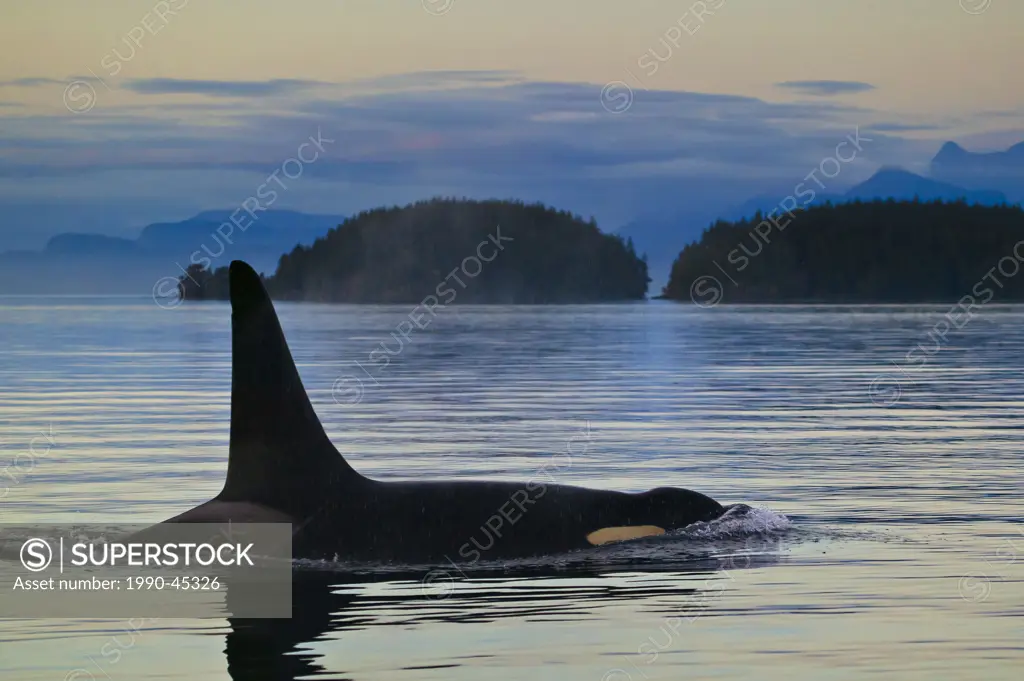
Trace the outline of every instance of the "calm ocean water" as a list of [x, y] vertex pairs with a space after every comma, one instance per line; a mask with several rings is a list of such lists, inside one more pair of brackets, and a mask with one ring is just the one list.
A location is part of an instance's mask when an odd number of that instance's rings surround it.
[[[426, 569], [369, 570], [346, 564], [300, 570], [293, 619], [273, 621], [175, 620], [148, 622], [138, 633], [119, 620], [0, 620], [0, 676], [11, 680], [112, 679], [559, 679], [582, 680], [711, 679], [1018, 679], [1024, 660], [1024, 475], [1020, 459], [1024, 443], [1024, 309], [990, 305], [961, 329], [928, 336], [946, 309], [918, 307], [698, 308], [651, 303], [613, 306], [448, 308], [425, 330], [414, 331], [384, 370], [368, 358], [407, 316], [410, 308], [281, 304], [278, 310], [307, 387], [332, 440], [359, 471], [382, 479], [480, 478], [529, 479], [557, 459], [557, 482], [636, 491], [657, 486], [683, 486], [762, 509], [743, 519], [614, 549], [429, 577]], [[228, 441], [230, 350], [229, 308], [216, 302], [161, 309], [148, 300], [0, 298], [0, 522], [156, 522], [213, 497], [223, 484]], [[568, 441], [589, 426], [588, 447], [564, 458]]]

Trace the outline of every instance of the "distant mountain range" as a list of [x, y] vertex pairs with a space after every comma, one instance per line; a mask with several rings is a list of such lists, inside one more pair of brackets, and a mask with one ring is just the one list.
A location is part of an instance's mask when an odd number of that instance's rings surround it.
[[[842, 193], [819, 193], [805, 207], [818, 205], [844, 203], [857, 200], [866, 201], [881, 199], [934, 201], [932, 200], [952, 201], [963, 200], [972, 204], [992, 206], [1008, 202], [1007, 196], [1002, 191], [986, 190], [973, 190], [928, 178], [899, 168], [883, 168], [867, 180]], [[722, 217], [729, 219], [738, 219], [751, 216], [759, 210], [766, 212], [779, 207], [780, 197], [761, 196], [746, 202], [730, 214]]]
[[[233, 258], [247, 259], [259, 271], [272, 273], [280, 256], [300, 244], [308, 245], [345, 219], [342, 215], [313, 215], [283, 210], [260, 212], [258, 220], [245, 230], [222, 228], [232, 243], [223, 243], [216, 230], [231, 218], [233, 210], [204, 211], [182, 222], [150, 224], [134, 240], [93, 233], [62, 233], [51, 238], [42, 251], [14, 251], [0, 254], [0, 294], [23, 293], [149, 293], [155, 279], [179, 274], [178, 267], [209, 258], [213, 267], [225, 265]], [[962, 200], [976, 204], [1024, 203], [1024, 142], [997, 153], [973, 153], [953, 142], [947, 142], [932, 160], [928, 177], [897, 168], [883, 168], [867, 180], [842, 192], [818, 194], [806, 206], [878, 199]], [[685, 245], [698, 239], [703, 230], [717, 219], [734, 220], [775, 209], [792, 188], [773, 194], [761, 194], [736, 206], [716, 205], [716, 200], [688, 204], [677, 212], [636, 220], [616, 230], [621, 236], [632, 238], [638, 253], [647, 253], [655, 292], [667, 281], [670, 265]]]
[[151, 224], [142, 229], [137, 239], [130, 239], [90, 233], [62, 233], [51, 238], [42, 251], [12, 251], [0, 254], [0, 294], [149, 294], [156, 281], [164, 277], [181, 275], [180, 266], [207, 261], [214, 266], [224, 265], [237, 258], [248, 260], [258, 271], [273, 272], [281, 255], [292, 250], [298, 244], [309, 245], [346, 219], [340, 215], [314, 215], [285, 210], [270, 210], [257, 214], [255, 221], [244, 211], [210, 210], [180, 222]]
[[970, 152], [954, 142], [947, 142], [931, 162], [930, 172], [933, 177], [972, 189], [985, 188], [1001, 191], [1007, 195], [1009, 201], [1016, 203], [1024, 203], [1024, 142], [1017, 144], [1002, 152], [978, 153]]
[[[856, 200], [867, 201], [878, 199], [964, 201], [973, 204], [989, 206], [1005, 203], [1024, 203], [1024, 143], [1015, 145], [1005, 152], [972, 154], [953, 142], [947, 142], [931, 162], [932, 177], [925, 177], [900, 168], [883, 168], [867, 180], [841, 193], [818, 193], [805, 207], [829, 203], [838, 204]], [[671, 218], [636, 221], [621, 228], [618, 233], [632, 238], [638, 253], [647, 253], [653, 291], [665, 283], [673, 261], [685, 245], [697, 240], [705, 229], [717, 219], [736, 220], [775, 209], [790, 191], [778, 194], [757, 196], [736, 207], [711, 214], [705, 211], [691, 210]]]

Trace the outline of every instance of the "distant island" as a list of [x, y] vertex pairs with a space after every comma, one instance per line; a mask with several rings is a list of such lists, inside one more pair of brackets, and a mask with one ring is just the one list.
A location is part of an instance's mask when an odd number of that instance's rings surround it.
[[[280, 258], [275, 272], [264, 281], [272, 297], [281, 300], [358, 303], [420, 303], [434, 297], [441, 306], [453, 303], [492, 303], [527, 304], [608, 302], [645, 299], [649, 282], [646, 258], [637, 255], [631, 241], [601, 232], [594, 221], [540, 204], [493, 200], [432, 199], [402, 207], [378, 208], [350, 217], [309, 246], [298, 246]], [[195, 264], [179, 280], [179, 292], [185, 300], [226, 299], [228, 295], [227, 266], [212, 271]]]
[[719, 221], [704, 231], [699, 240], [686, 246], [676, 259], [662, 297], [701, 304], [728, 303], [869, 303], [956, 302], [969, 295], [983, 305], [994, 298], [999, 302], [1024, 302], [1024, 241], [1024, 211], [1018, 206], [982, 206], [959, 202], [931, 202], [886, 200], [817, 206], [772, 219], [761, 213], [739, 221]]
[[203, 211], [182, 221], [150, 223], [135, 236], [114, 236], [92, 232], [66, 232], [54, 234], [40, 251], [11, 251], [0, 253], [0, 294], [97, 295], [158, 295], [174, 295], [170, 277], [177, 277], [189, 263], [224, 265], [234, 258], [245, 260], [259, 271], [274, 267], [282, 254], [298, 244], [308, 245], [346, 219], [346, 215], [320, 215], [273, 208], [250, 215], [241, 207]]

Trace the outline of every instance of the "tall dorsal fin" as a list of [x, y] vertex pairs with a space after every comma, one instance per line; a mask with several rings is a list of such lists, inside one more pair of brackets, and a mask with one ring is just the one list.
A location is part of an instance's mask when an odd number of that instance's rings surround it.
[[229, 462], [225, 486], [218, 500], [260, 502], [294, 515], [301, 515], [311, 503], [315, 504], [318, 491], [347, 478], [360, 478], [331, 443], [313, 409], [298, 373], [270, 298], [259, 276], [249, 265], [241, 261], [232, 261], [229, 270], [230, 297], [232, 309], [232, 378]]

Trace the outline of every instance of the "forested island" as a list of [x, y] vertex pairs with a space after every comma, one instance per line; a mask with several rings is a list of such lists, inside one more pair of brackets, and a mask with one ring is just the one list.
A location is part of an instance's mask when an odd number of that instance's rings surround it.
[[[542, 205], [514, 201], [435, 199], [405, 206], [369, 210], [347, 219], [309, 246], [298, 246], [280, 258], [275, 273], [264, 280], [272, 297], [283, 300], [359, 303], [418, 303], [428, 296], [436, 296], [440, 304], [473, 303], [543, 304], [643, 300], [649, 284], [646, 259], [637, 255], [631, 241], [601, 232], [593, 220]], [[194, 264], [179, 281], [179, 292], [185, 300], [228, 298], [227, 266], [211, 271]]]
[[675, 261], [662, 297], [701, 303], [786, 303], [809, 302], [850, 303], [955, 302], [968, 295], [984, 303], [994, 298], [999, 302], [1024, 301], [1024, 273], [1017, 274], [1024, 263], [1024, 210], [1017, 206], [981, 206], [958, 202], [950, 203], [888, 200], [824, 205], [769, 218], [762, 214], [736, 222], [719, 221], [704, 231], [699, 240], [686, 246]]

